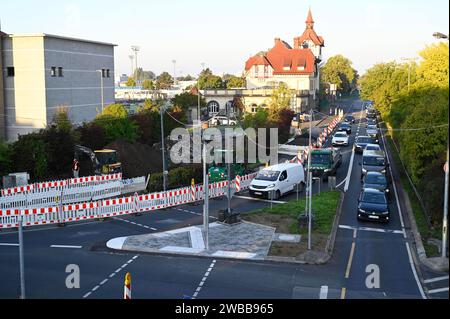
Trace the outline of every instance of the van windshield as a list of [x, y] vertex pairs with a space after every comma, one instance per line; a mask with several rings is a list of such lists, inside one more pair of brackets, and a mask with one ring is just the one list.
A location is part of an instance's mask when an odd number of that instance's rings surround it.
[[385, 161], [384, 157], [366, 156], [364, 156], [363, 159], [363, 163], [364, 165], [375, 166], [385, 166]]
[[258, 174], [255, 178], [255, 180], [276, 181], [280, 173], [280, 171], [263, 170], [258, 173]]

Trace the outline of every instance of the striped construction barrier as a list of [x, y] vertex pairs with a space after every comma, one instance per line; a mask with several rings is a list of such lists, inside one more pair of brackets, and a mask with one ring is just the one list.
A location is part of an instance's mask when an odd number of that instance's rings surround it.
[[88, 186], [85, 184], [97, 184], [122, 179], [122, 173], [115, 173], [117, 174], [103, 175], [90, 176], [84, 177], [74, 178], [63, 180], [36, 183], [18, 187], [7, 188], [0, 191], [2, 196], [7, 196], [16, 194], [21, 193], [27, 193], [40, 191], [52, 188], [73, 187], [79, 185]]
[[241, 188], [241, 179], [239, 175], [238, 174], [235, 178], [235, 186], [236, 192], [240, 192]]
[[123, 299], [131, 299], [131, 275], [128, 271], [125, 276], [124, 285], [124, 294]]

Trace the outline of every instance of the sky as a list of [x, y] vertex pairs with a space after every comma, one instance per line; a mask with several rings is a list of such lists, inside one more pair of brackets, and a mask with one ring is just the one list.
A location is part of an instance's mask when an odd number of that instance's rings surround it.
[[258, 52], [273, 47], [274, 38], [279, 37], [292, 45], [294, 37], [301, 35], [304, 30], [308, 8], [311, 7], [317, 34], [323, 36], [326, 44], [322, 51], [324, 60], [336, 54], [341, 54], [353, 61], [353, 66], [361, 75], [375, 63], [414, 57], [426, 46], [436, 42], [432, 35], [436, 31], [449, 35], [449, 0], [285, 0], [137, 0], [0, 0], [0, 18], [2, 30], [7, 33], [46, 33], [113, 43], [118, 45], [115, 49], [115, 64], [116, 74], [131, 73], [131, 45], [139, 45], [138, 66], [158, 74], [166, 70], [173, 75], [175, 59], [177, 76], [190, 74], [195, 76], [202, 70], [202, 63], [216, 74], [230, 73], [235, 74], [242, 72], [247, 59]]

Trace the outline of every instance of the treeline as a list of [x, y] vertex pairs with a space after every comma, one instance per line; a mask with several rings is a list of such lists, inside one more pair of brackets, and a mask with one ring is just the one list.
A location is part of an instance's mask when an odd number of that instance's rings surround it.
[[373, 100], [376, 107], [380, 110], [382, 117], [387, 124], [394, 140], [399, 146], [401, 158], [418, 190], [422, 195], [425, 207], [433, 223], [438, 224], [442, 219], [444, 176], [443, 167], [446, 157], [448, 126], [449, 98], [449, 44], [442, 42], [426, 48], [420, 52], [421, 61], [417, 63], [413, 62], [400, 64], [395, 62], [381, 63], [373, 66], [360, 78], [361, 98], [369, 100]]
[[[34, 133], [19, 136], [18, 140], [12, 143], [6, 143], [0, 140], [0, 177], [13, 172], [29, 172], [31, 181], [67, 178], [71, 176], [71, 166], [74, 155], [74, 144], [80, 144], [95, 150], [104, 148], [108, 144], [117, 140], [125, 140], [131, 142], [138, 142], [152, 146], [161, 141], [160, 114], [159, 110], [164, 101], [149, 101], [140, 108], [136, 114], [130, 115], [124, 106], [120, 104], [113, 104], [108, 106], [92, 121], [75, 128], [69, 120], [65, 108], [58, 109], [53, 121], [49, 126]], [[185, 110], [177, 104], [166, 110], [163, 117], [165, 132], [169, 132], [180, 125], [177, 121], [185, 121]]]

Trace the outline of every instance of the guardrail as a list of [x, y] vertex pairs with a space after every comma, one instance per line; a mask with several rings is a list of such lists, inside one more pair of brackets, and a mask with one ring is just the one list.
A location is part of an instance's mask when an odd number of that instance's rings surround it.
[[[151, 211], [193, 202], [203, 200], [204, 196], [202, 183], [194, 186], [195, 192], [194, 197], [190, 191], [191, 186], [181, 188], [167, 191], [141, 195], [136, 194], [132, 196], [65, 205], [61, 204], [48, 207], [25, 209], [6, 209], [0, 210], [0, 229], [14, 228], [19, 226], [19, 217], [22, 216], [22, 226], [27, 226], [55, 224], [110, 217]], [[227, 191], [228, 181], [212, 183], [209, 187], [209, 198], [219, 197], [225, 195]], [[252, 179], [258, 174], [254, 173], [240, 177], [240, 191], [248, 188]], [[236, 192], [236, 180], [232, 180], [231, 185], [233, 191]]]

